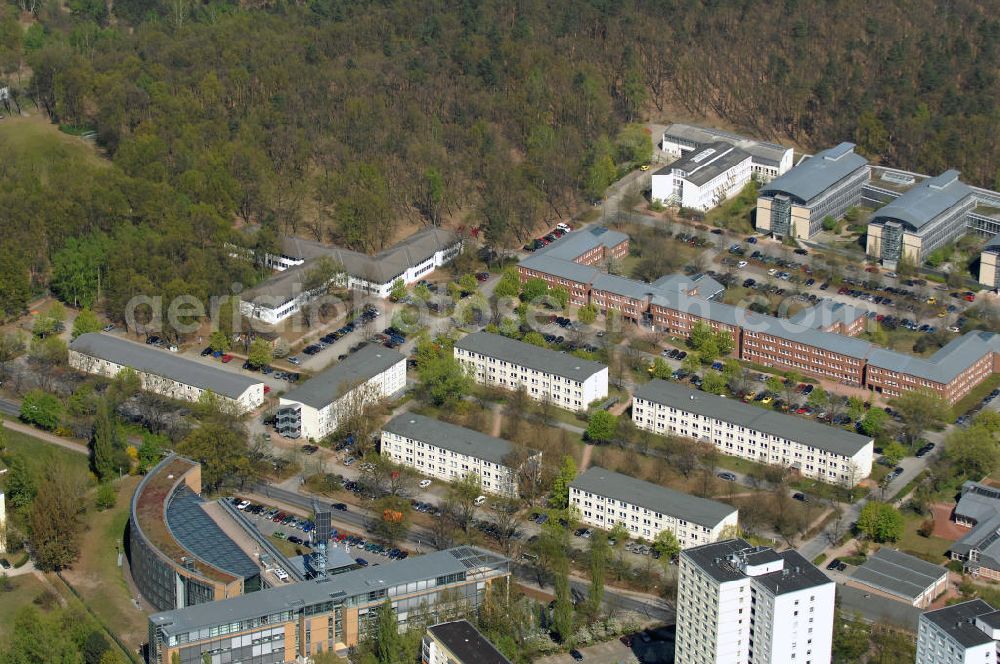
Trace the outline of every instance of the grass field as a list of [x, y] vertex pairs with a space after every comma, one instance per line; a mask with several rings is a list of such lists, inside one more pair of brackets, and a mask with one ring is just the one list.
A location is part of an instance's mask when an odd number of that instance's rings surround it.
[[38, 113], [29, 117], [19, 117], [9, 118], [0, 123], [0, 149], [18, 155], [18, 163], [20, 167], [32, 167], [44, 174], [54, 164], [77, 161], [82, 161], [90, 166], [101, 165], [108, 165], [93, 145], [82, 139], [62, 132], [42, 115]]
[[84, 473], [88, 472], [88, 459], [85, 455], [53, 445], [34, 437], [7, 429], [6, 428], [7, 446], [7, 455], [20, 455], [25, 459], [30, 470], [40, 475], [48, 468], [57, 463], [62, 463], [70, 468]]
[[5, 641], [9, 634], [13, 624], [14, 617], [21, 608], [31, 605], [35, 599], [47, 591], [44, 585], [32, 574], [24, 574], [10, 579], [12, 586], [11, 590], [4, 592], [0, 592], [0, 642]]
[[81, 544], [81, 554], [76, 564], [62, 574], [105, 625], [112, 629], [129, 645], [137, 646], [147, 638], [147, 623], [145, 614], [133, 605], [132, 597], [121, 570], [117, 565], [116, 545], [121, 546], [128, 517], [130, 499], [140, 477], [127, 477], [118, 484], [118, 501], [112, 510], [99, 511], [90, 504], [86, 516], [87, 525]]
[[903, 512], [905, 525], [903, 537], [894, 545], [901, 550], [936, 563], [944, 563], [945, 553], [953, 543], [946, 539], [938, 537], [923, 537], [917, 531], [925, 518], [908, 512]]

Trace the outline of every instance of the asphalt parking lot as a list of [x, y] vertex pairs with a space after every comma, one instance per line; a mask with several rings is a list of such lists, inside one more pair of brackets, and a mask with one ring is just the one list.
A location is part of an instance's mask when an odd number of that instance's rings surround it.
[[[637, 661], [643, 664], [674, 664], [674, 632], [670, 627], [646, 631], [650, 639], [648, 642], [636, 635], [631, 638], [631, 646], [626, 646], [619, 638], [609, 641], [578, 649], [583, 656], [582, 662], [596, 664], [620, 664]], [[561, 653], [536, 660], [539, 664], [575, 664], [575, 660], [567, 653]]]

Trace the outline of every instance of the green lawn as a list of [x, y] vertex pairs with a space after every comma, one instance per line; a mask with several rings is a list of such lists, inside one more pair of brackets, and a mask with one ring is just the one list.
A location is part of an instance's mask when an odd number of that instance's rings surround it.
[[99, 511], [93, 506], [92, 495], [85, 518], [87, 526], [81, 542], [81, 553], [77, 562], [62, 574], [106, 627], [115, 631], [121, 639], [131, 646], [137, 646], [145, 639], [148, 625], [144, 613], [136, 608], [132, 602], [132, 595], [124, 579], [122, 569], [117, 566], [117, 547], [122, 545], [129, 512], [130, 499], [140, 478], [136, 477], [127, 477], [118, 484], [118, 498], [115, 506], [112, 510]]
[[953, 542], [939, 537], [923, 537], [917, 531], [925, 518], [908, 512], [903, 512], [905, 524], [903, 537], [894, 546], [903, 551], [936, 563], [945, 563], [945, 553]]
[[43, 594], [46, 590], [42, 583], [32, 574], [24, 574], [10, 579], [12, 589], [5, 592], [0, 592], [0, 643], [6, 639], [12, 628], [14, 616], [22, 608], [32, 604], [35, 598]]
[[6, 456], [19, 455], [25, 459], [30, 470], [40, 476], [44, 473], [46, 469], [57, 463], [62, 463], [72, 469], [88, 473], [88, 459], [86, 455], [53, 445], [32, 436], [5, 429], [7, 440], [7, 449]]
[[81, 161], [91, 165], [108, 165], [91, 144], [79, 138], [60, 131], [58, 127], [47, 121], [43, 115], [37, 114], [30, 117], [14, 117], [6, 119], [0, 125], [0, 137], [3, 141], [6, 149], [16, 154], [27, 162], [19, 162], [25, 167], [31, 167], [38, 170], [44, 176], [52, 164], [64, 164], [75, 161]]

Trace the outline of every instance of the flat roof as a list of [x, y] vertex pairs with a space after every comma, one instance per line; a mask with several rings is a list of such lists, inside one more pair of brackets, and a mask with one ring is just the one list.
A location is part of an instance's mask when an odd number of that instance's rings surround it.
[[678, 176], [697, 186], [701, 186], [747, 160], [752, 160], [751, 154], [726, 142], [716, 141], [688, 152], [670, 164], [656, 171], [655, 175], [669, 175], [675, 170], [681, 170], [686, 175]]
[[976, 618], [994, 613], [993, 607], [983, 600], [979, 598], [948, 606], [936, 610], [924, 612], [920, 619], [931, 622], [947, 634], [963, 647], [967, 648], [992, 643], [993, 639], [974, 624]]
[[706, 417], [724, 421], [847, 457], [851, 457], [868, 445], [873, 445], [873, 439], [838, 428], [817, 423], [806, 419], [784, 414], [750, 405], [737, 400], [689, 389], [678, 383], [655, 379], [638, 388], [634, 393], [635, 397]]
[[[768, 589], [775, 596], [833, 583], [826, 575], [794, 550], [774, 551], [768, 547], [755, 547], [744, 540], [736, 538], [682, 550], [680, 555], [689, 559], [700, 569], [720, 583], [732, 582], [747, 578]], [[780, 570], [750, 577], [732, 562], [733, 556], [746, 559], [748, 563], [774, 562], [779, 559], [783, 561]], [[777, 555], [767, 554], [768, 550]]]
[[387, 370], [398, 363], [406, 360], [405, 356], [394, 350], [378, 345], [368, 345], [350, 354], [342, 361], [320, 373], [284, 395], [280, 400], [300, 403], [318, 409], [325, 407], [358, 385]]
[[465, 336], [454, 344], [457, 348], [537, 370], [582, 382], [594, 375], [607, 370], [606, 365], [593, 361], [582, 359], [573, 355], [540, 347], [500, 335], [483, 332], [477, 332]]
[[902, 598], [912, 603], [948, 573], [947, 569], [894, 549], [883, 547], [853, 572], [852, 578], [866, 585]]
[[910, 230], [919, 232], [923, 227], [949, 211], [956, 206], [967, 204], [971, 206], [973, 202], [973, 190], [959, 180], [959, 172], [952, 169], [932, 178], [924, 180], [875, 212], [868, 223], [883, 224], [894, 220], [904, 223]]
[[792, 148], [772, 142], [762, 141], [727, 131], [708, 127], [703, 127], [680, 123], [673, 123], [666, 128], [663, 136], [688, 142], [698, 145], [704, 145], [721, 140], [740, 148], [750, 154], [755, 162], [777, 167], [786, 153], [791, 152]]
[[69, 348], [75, 351], [147, 373], [154, 374], [187, 385], [210, 391], [229, 398], [237, 399], [253, 386], [259, 385], [261, 381], [181, 357], [175, 354], [147, 345], [134, 343], [109, 335], [94, 332], [82, 334], [70, 343]]
[[667, 514], [709, 528], [714, 528], [731, 515], [737, 512], [736, 508], [724, 503], [694, 496], [596, 466], [591, 466], [588, 470], [578, 476], [571, 482], [570, 487], [602, 496], [628, 502], [662, 514]]
[[383, 425], [382, 430], [417, 441], [426, 442], [438, 447], [501, 465], [506, 465], [505, 459], [516, 446], [507, 440], [481, 433], [477, 431], [414, 413], [402, 413]]
[[170, 635], [184, 633], [211, 626], [238, 622], [285, 611], [297, 611], [306, 606], [363, 595], [367, 598], [368, 593], [406, 583], [462, 573], [469, 579], [491, 570], [509, 571], [509, 560], [490, 551], [472, 546], [461, 546], [420, 556], [412, 556], [404, 560], [364, 568], [309, 581], [278, 586], [250, 594], [154, 614], [149, 617], [150, 623]]
[[808, 204], [836, 184], [868, 165], [867, 160], [853, 152], [855, 144], [844, 142], [836, 146], [820, 152], [804, 161], [761, 188], [760, 195], [786, 194], [793, 197], [803, 204]]
[[429, 627], [428, 631], [438, 640], [463, 664], [511, 664], [507, 658], [469, 622], [465, 619], [456, 621], [437, 624]]

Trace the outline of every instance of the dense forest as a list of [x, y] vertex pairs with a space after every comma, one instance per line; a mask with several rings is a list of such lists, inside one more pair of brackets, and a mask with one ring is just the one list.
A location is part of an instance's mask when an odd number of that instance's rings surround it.
[[272, 245], [276, 233], [287, 231], [372, 251], [381, 248], [405, 227], [444, 222], [481, 227], [489, 244], [514, 245], [532, 233], [540, 219], [566, 215], [584, 199], [596, 199], [621, 172], [642, 160], [647, 136], [636, 121], [699, 117], [812, 149], [852, 137], [871, 158], [928, 173], [958, 167], [970, 182], [993, 186], [998, 177], [1000, 18], [972, 0], [765, 2], [753, 0], [576, 1], [482, 0], [324, 0], [233, 3], [205, 0], [99, 0], [16, 0], [0, 7], [0, 77], [23, 106], [37, 107], [65, 128], [91, 128], [114, 165], [25, 169], [15, 151], [0, 151], [0, 311], [16, 314], [26, 294], [50, 287], [70, 304], [106, 298], [105, 309], [114, 314], [131, 294], [224, 293], [232, 282], [250, 283], [260, 275], [229, 260], [221, 246], [238, 224], [263, 224], [255, 242]]

